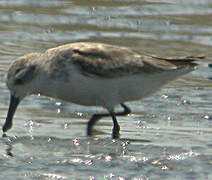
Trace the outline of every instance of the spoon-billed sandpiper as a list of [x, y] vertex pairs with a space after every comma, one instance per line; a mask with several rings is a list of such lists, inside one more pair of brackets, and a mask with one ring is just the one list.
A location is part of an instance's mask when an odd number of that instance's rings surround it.
[[[79, 42], [60, 46], [47, 50], [44, 54], [36, 53], [28, 54], [19, 58], [13, 62], [8, 71], [6, 82], [11, 94], [9, 108], [5, 124], [3, 126], [3, 130], [4, 136], [6, 131], [12, 127], [12, 120], [17, 107], [19, 103], [23, 98], [32, 94], [38, 94], [59, 99], [78, 104], [88, 106], [100, 106], [107, 109], [108, 113], [102, 114], [94, 114], [88, 122], [87, 131], [87, 135], [92, 135], [92, 129], [96, 122], [101, 118], [111, 116], [113, 121], [113, 127], [112, 138], [119, 138], [119, 133], [120, 127], [115, 117], [128, 115], [131, 111], [124, 103], [128, 101], [133, 101], [141, 99], [153, 93], [165, 84], [176, 78], [194, 70], [197, 65], [194, 61], [205, 57], [201, 56], [192, 56], [176, 58], [162, 58], [144, 54], [128, 48], [98, 43]], [[123, 112], [114, 112], [115, 105], [122, 105]]]

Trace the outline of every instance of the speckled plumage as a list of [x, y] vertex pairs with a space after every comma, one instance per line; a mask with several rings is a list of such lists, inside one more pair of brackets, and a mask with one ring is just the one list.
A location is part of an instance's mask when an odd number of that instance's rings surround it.
[[[175, 79], [180, 76], [194, 70], [197, 65], [194, 61], [204, 56], [195, 57], [169, 58], [154, 57], [128, 48], [98, 43], [90, 43], [80, 42], [65, 45], [50, 49], [42, 54], [37, 53], [33, 53], [20, 57], [10, 66], [7, 77], [7, 85], [11, 94], [11, 101], [6, 122], [3, 127], [3, 132], [6, 132], [12, 125], [12, 119], [16, 108], [20, 101], [26, 96], [39, 93], [43, 95], [64, 100], [82, 105], [91, 106], [102, 106], [108, 110], [110, 114], [94, 115], [88, 123], [88, 135], [91, 135], [92, 128], [96, 121], [102, 117], [112, 116], [114, 124], [113, 138], [117, 138], [119, 133], [119, 127], [114, 115], [126, 115], [131, 111], [123, 103], [127, 101], [132, 101], [141, 99], [155, 92], [162, 86], [168, 82]], [[118, 113], [114, 113], [114, 107], [119, 104], [124, 108], [124, 112]]]
[[[173, 58], [165, 59], [143, 54], [136, 51], [128, 48], [110, 45], [97, 43], [72, 43], [74, 44], [69, 44], [57, 47], [49, 50], [45, 53], [44, 58], [45, 60], [46, 55], [50, 54], [54, 57], [49, 60], [56, 66], [61, 67], [62, 64], [72, 63], [78, 66], [81, 71], [81, 73], [89, 75], [95, 75], [100, 77], [107, 78], [118, 77], [131, 74], [144, 73], [154, 73], [165, 70], [170, 70], [179, 68], [176, 63], [172, 63]], [[195, 57], [189, 57], [184, 65], [189, 62], [190, 66], [192, 64], [191, 62]], [[180, 58], [175, 60], [185, 60], [186, 58]]]

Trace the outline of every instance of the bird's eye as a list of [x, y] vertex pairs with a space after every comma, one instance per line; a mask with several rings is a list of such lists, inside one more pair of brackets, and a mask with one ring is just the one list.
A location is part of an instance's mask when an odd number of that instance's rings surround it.
[[20, 68], [15, 71], [15, 75], [16, 75], [23, 69], [21, 68]]
[[15, 73], [15, 79], [14, 80], [15, 84], [19, 85], [23, 83], [22, 81], [22, 77], [23, 75], [22, 74], [24, 73], [22, 73], [24, 69], [22, 68], [20, 68], [16, 70]]
[[21, 85], [27, 82], [33, 78], [33, 75], [35, 70], [35, 66], [28, 66], [28, 67], [17, 69], [15, 73], [14, 83], [18, 85]]

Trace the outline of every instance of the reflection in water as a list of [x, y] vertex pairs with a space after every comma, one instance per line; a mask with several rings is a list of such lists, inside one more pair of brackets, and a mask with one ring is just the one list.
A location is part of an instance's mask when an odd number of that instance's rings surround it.
[[[181, 147], [164, 147], [155, 145], [151, 143], [145, 143], [126, 140], [112, 140], [108, 138], [101, 139], [97, 138], [83, 138], [63, 139], [52, 137], [47, 137], [39, 136], [32, 138], [25, 136], [21, 137], [9, 137], [3, 141], [7, 146], [6, 154], [12, 158], [10, 161], [15, 158], [19, 160], [23, 159], [25, 163], [27, 163], [28, 168], [32, 168], [35, 164], [41, 168], [45, 167], [44, 171], [41, 171], [41, 174], [53, 174], [65, 177], [63, 174], [66, 170], [67, 167], [71, 173], [79, 173], [83, 170], [91, 170], [96, 172], [104, 170], [105, 174], [111, 173], [115, 176], [126, 175], [135, 171], [141, 176], [145, 171], [146, 168], [158, 172], [174, 171], [178, 163], [182, 165], [185, 171], [195, 168], [193, 163], [197, 157], [200, 157], [200, 154], [190, 149], [191, 150]], [[60, 169], [60, 173], [50, 171], [51, 168], [55, 168]], [[120, 165], [128, 168], [128, 172], [124, 171], [126, 169], [120, 169]], [[91, 175], [97, 176], [92, 173]], [[135, 147], [137, 150], [135, 153]], [[101, 177], [98, 174], [97, 177]]]
[[[117, 156], [119, 154], [126, 155], [128, 154], [128, 150], [127, 148], [130, 143], [147, 144], [151, 142], [147, 140], [137, 139], [130, 139], [122, 138], [118, 140], [113, 140], [110, 138], [105, 139], [93, 138], [89, 137], [89, 138], [80, 139], [76, 138], [70, 139], [62, 139], [54, 137], [33, 136], [33, 137], [26, 136], [18, 137], [16, 136], [12, 137], [6, 136], [2, 138], [2, 144], [6, 145], [5, 151], [6, 149], [6, 154], [11, 157], [18, 156], [22, 156], [19, 152], [20, 150], [23, 151], [28, 150], [26, 149], [33, 147], [36, 143], [36, 151], [26, 152], [27, 154], [31, 154], [31, 156], [35, 156], [33, 155], [39, 156], [39, 155], [43, 156], [42, 153], [48, 153], [49, 149], [51, 149], [51, 153], [57, 156], [58, 155], [54, 154], [60, 151], [67, 154], [69, 150], [71, 156], [76, 156], [73, 154], [82, 154], [86, 155], [93, 154], [93, 155], [97, 154], [101, 154], [103, 153]], [[21, 144], [23, 149], [20, 149], [19, 149], [18, 145], [19, 145]], [[106, 159], [108, 159], [107, 156]], [[65, 150], [64, 152], [62, 151]]]
[[[112, 140], [111, 138], [106, 139], [92, 138], [91, 137], [82, 139], [75, 138], [71, 139], [62, 139], [54, 137], [35, 136], [31, 137], [27, 136], [17, 137], [18, 136], [11, 137], [7, 136], [7, 137], [2, 138], [2, 144], [5, 144], [7, 148], [6, 149], [6, 154], [12, 157], [15, 156], [23, 156], [17, 151], [24, 151], [31, 148], [32, 147], [36, 144], [36, 151], [32, 150], [31, 152], [26, 152], [27, 154], [31, 154], [31, 156], [35, 156], [33, 155], [40, 156], [38, 155], [43, 156], [42, 152], [43, 153], [48, 153], [49, 149], [51, 149], [51, 153], [57, 156], [56, 152], [60, 151], [64, 153], [70, 153], [70, 155], [79, 154], [101, 154], [105, 152], [107, 154], [113, 154], [117, 156], [117, 152], [124, 155], [127, 150], [127, 147], [130, 143], [130, 141], [125, 139], [116, 140]], [[19, 145], [21, 144], [23, 149], [19, 149], [18, 145]], [[137, 140], [131, 142], [140, 142], [141, 144], [141, 141]], [[97, 148], [100, 147], [102, 146], [102, 148]], [[104, 148], [103, 152], [102, 149], [103, 148]], [[64, 152], [62, 151], [65, 150]]]
[[7, 143], [5, 144], [9, 147], [7, 148], [6, 149], [6, 154], [11, 157], [13, 157], [12, 149], [12, 145]]

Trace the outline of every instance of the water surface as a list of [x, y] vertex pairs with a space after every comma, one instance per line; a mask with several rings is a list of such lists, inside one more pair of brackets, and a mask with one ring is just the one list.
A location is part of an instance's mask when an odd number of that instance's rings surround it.
[[176, 81], [171, 83], [155, 94], [141, 101], [127, 103], [134, 112], [126, 117], [117, 117], [121, 127], [121, 140], [111, 140], [111, 133], [112, 123], [110, 118], [103, 119], [96, 125], [97, 135], [91, 138], [86, 137], [86, 124], [91, 114], [105, 111], [101, 108], [93, 107], [85, 107], [44, 97], [32, 96], [24, 99], [15, 115], [13, 128], [8, 132], [8, 138], [0, 138], [0, 179], [121, 179], [132, 179], [136, 180], [159, 179], [212, 179], [212, 157], [212, 96], [211, 85], [212, 71], [207, 64], [211, 63], [212, 51], [212, 2], [205, 0], [168, 0], [146, 1], [142, 0], [86, 1], [67, 1], [59, 0], [45, 1], [39, 0], [35, 1], [31, 0], [10, 1], [2, 0], [0, 6], [0, 126], [4, 124], [9, 102], [9, 92], [5, 85], [5, 75], [9, 66], [13, 60], [22, 55], [32, 52], [43, 52], [47, 49], [63, 44], [79, 41], [108, 43], [121, 46], [132, 47], [143, 52], [163, 56], [180, 56], [204, 54], [208, 57], [201, 63], [201, 67], [197, 70]]

